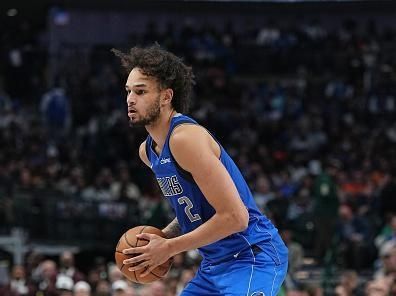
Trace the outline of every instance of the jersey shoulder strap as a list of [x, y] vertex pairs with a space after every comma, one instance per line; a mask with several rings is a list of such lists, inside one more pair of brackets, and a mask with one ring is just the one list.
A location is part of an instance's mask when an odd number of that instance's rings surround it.
[[184, 124], [198, 124], [196, 121], [191, 118], [184, 115], [180, 115], [180, 116], [175, 117], [170, 128], [169, 135], [168, 143], [170, 156], [175, 165], [178, 172], [183, 178], [190, 182], [195, 182], [190, 172], [187, 171], [180, 166], [175, 159], [172, 154], [169, 143], [170, 136], [171, 136], [173, 131], [176, 127], [181, 125]]

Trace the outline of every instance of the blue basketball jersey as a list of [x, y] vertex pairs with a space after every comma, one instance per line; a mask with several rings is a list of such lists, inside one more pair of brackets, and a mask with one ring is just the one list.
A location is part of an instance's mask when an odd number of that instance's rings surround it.
[[[172, 118], [171, 123], [165, 143], [160, 155], [155, 152], [151, 135], [146, 138], [146, 152], [152, 169], [155, 175], [163, 194], [170, 204], [174, 211], [183, 233], [187, 233], [195, 229], [208, 220], [215, 214], [214, 208], [210, 205], [198, 186], [194, 181], [191, 175], [180, 167], [172, 156], [169, 145], [169, 139], [175, 127], [181, 124], [198, 124], [196, 121], [185, 115], [179, 114]], [[221, 149], [220, 160], [228, 172], [235, 184], [240, 197], [247, 209], [249, 214], [249, 221], [247, 229], [241, 232], [233, 234], [225, 238], [198, 249], [205, 262], [211, 263], [220, 262], [231, 258], [243, 250], [249, 248], [253, 245], [257, 245], [273, 259], [276, 264], [287, 263], [287, 249], [280, 238], [277, 230], [269, 220], [260, 212], [248, 187], [241, 173], [233, 161], [219, 143]]]

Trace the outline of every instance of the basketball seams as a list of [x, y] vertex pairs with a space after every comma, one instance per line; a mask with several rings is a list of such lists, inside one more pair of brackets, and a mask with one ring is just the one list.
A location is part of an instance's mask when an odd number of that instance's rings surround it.
[[163, 277], [156, 274], [151, 271], [150, 273], [155, 276], [159, 279], [160, 279]]
[[127, 236], [127, 232], [125, 232], [124, 235], [125, 243], [126, 241], [127, 245], [133, 248], [134, 246], [130, 244], [130, 242], [128, 240]]
[[[123, 269], [123, 268], [125, 265], [123, 262], [121, 266], [122, 267], [118, 266], [118, 263], [117, 266], [120, 270], [121, 272]], [[115, 253], [118, 253], [123, 254], [121, 251], [116, 250]]]
[[168, 273], [168, 269], [165, 269], [165, 273], [161, 275], [159, 275], [155, 273], [152, 271], [150, 273], [157, 277], [161, 279], [162, 278]]
[[[117, 244], [116, 247], [115, 253], [119, 253], [124, 254], [122, 252], [118, 250], [119, 244], [120, 246], [121, 239], [120, 239]], [[119, 268], [121, 271], [124, 266], [124, 264], [122, 264], [120, 268], [119, 266]]]
[[[143, 227], [139, 234], [142, 234], [144, 229], [148, 226], [143, 226]], [[138, 237], [136, 243], [135, 247], [139, 246], [138, 245], [138, 243], [140, 239]]]

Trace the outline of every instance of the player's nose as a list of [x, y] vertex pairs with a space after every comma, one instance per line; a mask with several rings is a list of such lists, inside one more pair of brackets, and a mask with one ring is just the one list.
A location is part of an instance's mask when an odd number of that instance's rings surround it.
[[134, 96], [132, 92], [128, 94], [127, 99], [127, 104], [128, 106], [133, 105], [137, 104], [136, 103], [136, 96]]

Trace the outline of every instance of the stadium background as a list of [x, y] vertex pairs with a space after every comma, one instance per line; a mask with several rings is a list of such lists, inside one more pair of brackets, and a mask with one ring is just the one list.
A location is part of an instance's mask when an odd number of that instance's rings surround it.
[[[117, 239], [130, 226], [145, 224], [161, 227], [173, 218], [150, 172], [138, 160], [137, 148], [145, 136], [145, 130], [129, 130], [123, 88], [126, 75], [109, 50], [114, 47], [126, 50], [131, 46], [158, 43], [180, 56], [193, 67], [197, 80], [190, 114], [212, 131], [234, 158], [250, 185], [259, 206], [276, 224], [290, 247], [290, 270], [281, 295], [396, 295], [394, 275], [396, 268], [396, 97], [396, 5], [394, 1], [132, 1], [48, 1], [22, 2], [1, 1], [0, 7], [0, 295], [71, 295], [75, 285], [83, 296], [87, 286], [76, 282], [83, 280], [89, 283], [92, 295], [176, 295], [191, 276], [199, 260], [195, 252], [178, 256], [167, 281], [144, 287], [131, 285], [127, 288], [120, 275], [111, 263]], [[73, 255], [75, 270], [71, 268]]]

